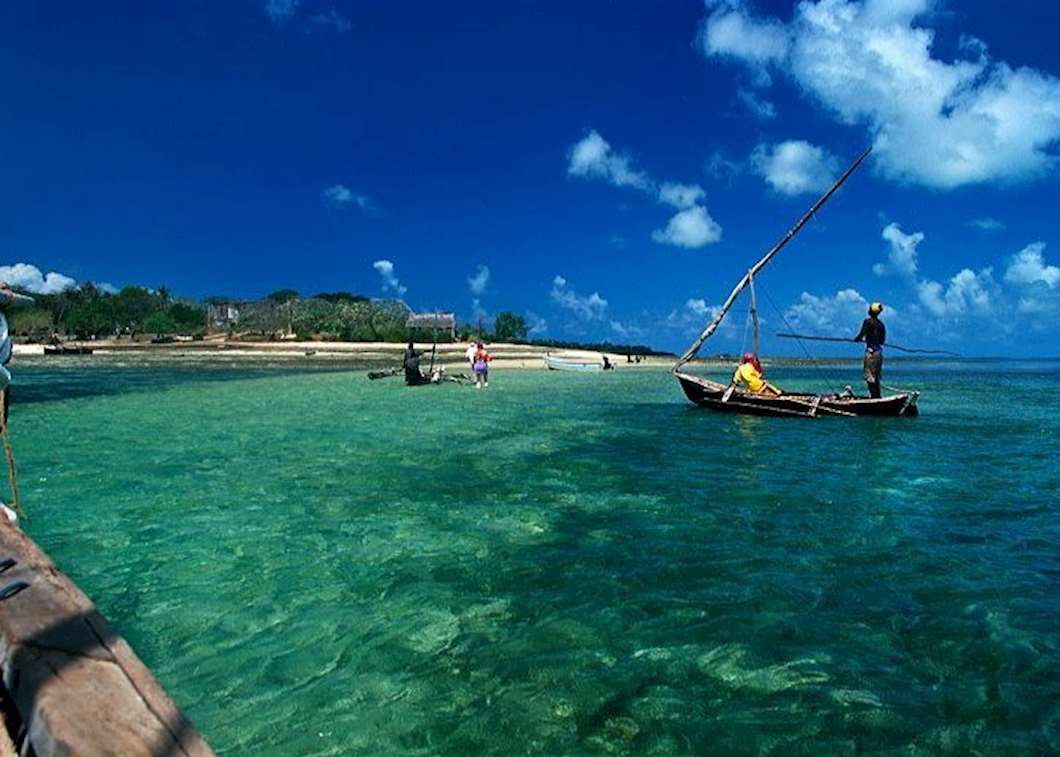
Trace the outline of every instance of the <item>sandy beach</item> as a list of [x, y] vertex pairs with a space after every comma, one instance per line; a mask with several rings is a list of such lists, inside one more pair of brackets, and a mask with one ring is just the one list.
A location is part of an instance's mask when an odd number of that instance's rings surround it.
[[[229, 361], [241, 359], [282, 359], [327, 362], [350, 362], [382, 368], [399, 366], [406, 343], [381, 342], [289, 341], [240, 341], [207, 339], [199, 341], [159, 344], [121, 340], [101, 340], [64, 343], [68, 347], [81, 347], [92, 350], [91, 357], [137, 357], [162, 360], [194, 360], [215, 359]], [[543, 357], [546, 353], [601, 361], [604, 356], [618, 369], [669, 366], [674, 362], [670, 357], [644, 357], [640, 363], [628, 362], [625, 354], [587, 350], [571, 350], [512, 343], [490, 343], [486, 347], [494, 357], [493, 367], [507, 369], [545, 369]], [[467, 343], [437, 344], [434, 360], [451, 371], [464, 368]], [[45, 355], [44, 344], [16, 344], [13, 351], [16, 357], [41, 357]], [[417, 342], [414, 346], [428, 358], [432, 350], [432, 343]]]

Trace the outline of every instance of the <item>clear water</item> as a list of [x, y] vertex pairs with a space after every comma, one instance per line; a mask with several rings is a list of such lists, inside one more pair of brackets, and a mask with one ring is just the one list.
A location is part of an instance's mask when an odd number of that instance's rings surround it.
[[[221, 754], [649, 753], [896, 754], [1040, 753], [1060, 750], [1060, 503], [1060, 421], [1057, 414], [1060, 363], [889, 364], [887, 380], [924, 390], [920, 419], [798, 420], [724, 416], [692, 408], [665, 371], [631, 370], [602, 375], [496, 371], [489, 391], [452, 386], [405, 389], [397, 379], [368, 382], [360, 372], [307, 372], [281, 367], [138, 366], [59, 361], [18, 364], [12, 424], [31, 534], [102, 608]], [[811, 385], [813, 371], [790, 369], [771, 374], [783, 386]], [[857, 366], [829, 371], [856, 383]]]

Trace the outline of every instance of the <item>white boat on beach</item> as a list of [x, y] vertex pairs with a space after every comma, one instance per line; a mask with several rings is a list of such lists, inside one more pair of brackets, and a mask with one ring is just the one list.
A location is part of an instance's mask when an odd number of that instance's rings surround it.
[[546, 367], [550, 370], [585, 372], [599, 372], [604, 370], [604, 362], [600, 356], [580, 355], [555, 355], [547, 352], [543, 357]]

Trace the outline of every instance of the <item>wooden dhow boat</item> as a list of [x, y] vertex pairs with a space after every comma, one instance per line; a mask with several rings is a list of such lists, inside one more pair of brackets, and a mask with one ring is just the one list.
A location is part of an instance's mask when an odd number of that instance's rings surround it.
[[727, 385], [683, 371], [683, 367], [696, 357], [705, 342], [714, 334], [740, 294], [746, 290], [750, 293], [755, 355], [759, 354], [759, 337], [754, 279], [791, 239], [802, 229], [870, 154], [871, 146], [861, 154], [773, 248], [757, 261], [737, 284], [707, 327], [678, 360], [671, 371], [689, 400], [697, 405], [716, 411], [768, 416], [812, 418], [826, 416], [852, 417], [863, 416], [910, 417], [918, 415], [917, 401], [920, 393], [914, 391], [898, 393], [878, 398], [855, 395], [848, 390], [838, 394], [783, 393], [779, 395], [752, 392], [731, 384]]

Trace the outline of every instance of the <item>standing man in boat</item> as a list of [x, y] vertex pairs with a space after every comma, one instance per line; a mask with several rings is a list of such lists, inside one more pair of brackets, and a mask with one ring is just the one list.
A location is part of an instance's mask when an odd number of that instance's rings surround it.
[[886, 329], [884, 323], [878, 318], [883, 309], [883, 305], [877, 301], [869, 306], [868, 317], [864, 319], [859, 332], [854, 338], [854, 342], [865, 341], [866, 349], [863, 365], [864, 371], [864, 377], [871, 398], [881, 398], [880, 383], [882, 375], [883, 356], [882, 349], [886, 341]]

